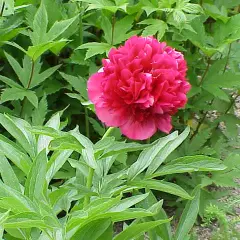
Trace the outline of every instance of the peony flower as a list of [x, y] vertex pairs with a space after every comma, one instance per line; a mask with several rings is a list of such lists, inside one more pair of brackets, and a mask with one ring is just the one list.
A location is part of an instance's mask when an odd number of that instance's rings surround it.
[[95, 107], [98, 118], [108, 126], [115, 127], [119, 127], [122, 133], [131, 139], [142, 140], [149, 138], [158, 130], [168, 134], [172, 128], [171, 121], [171, 116], [175, 114], [179, 108], [184, 107], [187, 101], [186, 93], [190, 90], [190, 85], [186, 79], [187, 66], [182, 54], [163, 43], [158, 42], [154, 37], [143, 37], [133, 36], [122, 46], [117, 49], [114, 48], [109, 51], [109, 59], [103, 59], [103, 67], [96, 73], [91, 76], [88, 82], [88, 95]]

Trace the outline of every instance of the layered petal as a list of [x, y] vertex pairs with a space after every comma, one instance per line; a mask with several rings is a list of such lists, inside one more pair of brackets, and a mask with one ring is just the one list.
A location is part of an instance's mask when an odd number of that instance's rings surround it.
[[94, 74], [89, 78], [89, 79], [87, 83], [88, 93], [89, 98], [93, 103], [97, 103], [102, 95], [103, 95], [102, 84], [102, 83], [104, 80], [104, 74], [103, 72], [99, 72]]
[[158, 115], [155, 119], [156, 125], [159, 130], [163, 132], [168, 134], [171, 130], [172, 129], [171, 120], [171, 116], [167, 114], [161, 114], [163, 115]]
[[144, 140], [149, 138], [155, 133], [157, 129], [154, 119], [150, 119], [152, 118], [139, 122], [141, 121], [136, 121], [132, 119], [128, 119], [130, 120], [121, 126], [120, 127], [121, 132], [126, 136], [131, 139], [138, 140]]
[[190, 89], [190, 85], [186, 79], [187, 65], [183, 55], [179, 52], [163, 43], [158, 42], [154, 37], [143, 37], [133, 36], [122, 46], [110, 50], [108, 59], [103, 59], [103, 68], [89, 79], [88, 86], [88, 92], [90, 100], [95, 104], [97, 117], [108, 126], [119, 127], [124, 135], [132, 139], [141, 140], [149, 138], [155, 133], [157, 129], [165, 133], [169, 133], [172, 129], [171, 118], [180, 108], [184, 107], [187, 101], [187, 93]]
[[108, 126], [111, 127], [118, 127], [124, 124], [128, 121], [129, 117], [128, 111], [126, 109], [122, 108], [118, 109], [114, 109], [114, 110], [108, 107], [100, 107], [96, 106], [95, 108], [98, 118]]

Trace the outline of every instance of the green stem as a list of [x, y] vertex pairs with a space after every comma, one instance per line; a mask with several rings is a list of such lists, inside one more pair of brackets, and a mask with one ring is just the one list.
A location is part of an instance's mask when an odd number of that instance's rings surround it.
[[151, 142], [151, 138], [148, 138], [146, 141], [147, 144], [150, 144]]
[[[94, 174], [94, 170], [93, 168], [89, 168], [89, 171], [87, 179], [86, 187], [89, 189], [91, 189], [92, 185], [93, 178]], [[105, 133], [102, 138], [103, 139], [109, 136], [112, 131], [113, 131], [114, 127], [110, 127]], [[84, 207], [86, 207], [90, 202], [90, 196], [85, 196], [84, 201]]]
[[[93, 178], [94, 174], [94, 169], [90, 167], [89, 166], [89, 171], [87, 179], [86, 187], [89, 189], [91, 189], [92, 185]], [[85, 208], [90, 202], [90, 196], [86, 195], [88, 196], [85, 196], [83, 205], [84, 205]]]
[[[203, 116], [203, 117], [198, 124], [196, 129], [193, 134], [190, 138], [191, 141], [198, 132], [200, 128], [204, 122], [207, 116], [208, 112], [209, 111], [206, 111]], [[212, 105], [214, 99], [212, 99], [209, 105]]]
[[34, 60], [32, 60], [32, 64], [30, 77], [28, 82], [27, 89], [29, 89], [33, 79], [34, 72], [35, 64]]
[[230, 104], [226, 110], [225, 113], [226, 115], [233, 106], [235, 102], [239, 95], [237, 93], [236, 97], [233, 98]]
[[226, 71], [229, 60], [231, 51], [231, 48], [232, 44], [229, 45], [229, 50], [228, 51], [226, 63], [224, 68], [223, 73], [223, 75]]
[[114, 129], [114, 127], [110, 127], [110, 129], [109, 127], [103, 136], [102, 139], [103, 139], [109, 136], [110, 134]]
[[139, 20], [144, 11], [142, 9], [140, 10], [139, 11], [136, 16], [135, 18], [135, 22], [139, 22]]
[[201, 86], [208, 72], [210, 67], [210, 63], [211, 59], [209, 57], [207, 60], [207, 66], [205, 71], [204, 74], [203, 74], [201, 79], [198, 85], [199, 86]]
[[5, 1], [3, 1], [1, 9], [0, 16], [4, 15], [3, 14], [4, 9], [5, 5]]

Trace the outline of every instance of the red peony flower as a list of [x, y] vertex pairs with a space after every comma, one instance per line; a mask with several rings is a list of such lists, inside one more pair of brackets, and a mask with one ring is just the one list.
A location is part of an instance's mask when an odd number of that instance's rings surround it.
[[158, 129], [163, 132], [169, 133], [172, 128], [171, 121], [171, 116], [186, 104], [187, 100], [186, 94], [190, 89], [190, 85], [186, 79], [187, 66], [182, 54], [163, 43], [158, 42], [154, 37], [139, 37], [135, 36], [127, 40], [125, 44], [117, 49], [111, 49], [108, 59], [103, 59], [103, 67], [96, 73], [91, 76], [88, 82], [88, 94], [90, 99], [95, 105], [96, 113], [99, 119], [108, 126], [119, 127], [122, 133], [131, 139], [142, 140], [151, 137]]

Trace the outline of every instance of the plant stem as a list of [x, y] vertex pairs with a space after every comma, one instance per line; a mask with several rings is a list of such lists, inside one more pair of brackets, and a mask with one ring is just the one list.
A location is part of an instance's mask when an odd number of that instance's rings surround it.
[[[27, 86], [26, 90], [27, 89], [29, 89], [32, 81], [33, 79], [35, 64], [34, 60], [32, 60], [32, 63], [30, 76]], [[20, 112], [20, 116], [22, 119], [24, 111], [24, 110], [26, 103], [27, 99], [28, 98], [24, 97], [21, 110]]]
[[[94, 174], [94, 169], [89, 167], [89, 171], [87, 179], [86, 187], [89, 189], [91, 189], [92, 185], [93, 178]], [[109, 136], [112, 131], [113, 131], [114, 127], [110, 127], [105, 133], [102, 138], [103, 139]], [[86, 207], [90, 202], [90, 198], [89, 196], [85, 196], [84, 201], [84, 207]]]
[[[198, 132], [201, 126], [205, 120], [207, 116], [208, 112], [207, 110], [204, 114], [203, 118], [200, 120], [198, 124], [196, 129], [193, 134], [190, 138], [191, 141]], [[212, 99], [209, 105], [211, 105], [212, 104], [214, 99]]]
[[205, 71], [203, 75], [202, 76], [202, 77], [198, 85], [199, 86], [201, 86], [209, 70], [210, 66], [210, 60], [212, 59], [208, 58], [207, 61], [207, 66]]
[[196, 129], [193, 134], [190, 138], [190, 140], [192, 140], [198, 132], [201, 126], [205, 120], [207, 115], [208, 111], [206, 111], [203, 117], [198, 124]]
[[228, 52], [227, 56], [227, 60], [223, 71], [223, 75], [226, 71], [227, 67], [228, 64], [231, 51], [231, 49], [232, 43], [230, 43]]
[[109, 136], [110, 134], [114, 129], [114, 127], [109, 127], [105, 133], [102, 138], [103, 139]]
[[34, 71], [35, 64], [34, 60], [32, 60], [32, 64], [30, 77], [28, 83], [27, 88], [28, 90], [30, 86], [33, 79]]
[[[89, 189], [91, 189], [92, 185], [93, 177], [94, 173], [94, 169], [90, 167], [89, 166], [89, 171], [87, 179], [86, 187]], [[90, 202], [90, 196], [86, 195], [88, 196], [85, 196], [83, 205], [84, 205], [85, 208]]]
[[225, 112], [226, 115], [228, 112], [233, 106], [235, 102], [239, 95], [237, 93], [236, 97], [233, 98], [229, 106]]
[[[232, 43], [231, 45], [230, 43], [228, 52], [227, 56], [227, 60], [223, 71], [223, 75], [226, 71], [229, 60], [231, 49]], [[224, 113], [225, 114], [227, 114], [230, 109], [231, 109], [235, 102], [238, 96], [238, 93], [235, 98], [233, 98], [231, 102], [230, 103], [230, 104]], [[219, 122], [215, 128], [216, 131], [218, 128], [219, 128], [220, 124]]]
[[1, 9], [0, 16], [4, 15], [3, 14], [4, 9], [5, 5], [5, 1], [3, 1]]

